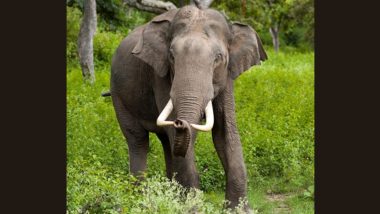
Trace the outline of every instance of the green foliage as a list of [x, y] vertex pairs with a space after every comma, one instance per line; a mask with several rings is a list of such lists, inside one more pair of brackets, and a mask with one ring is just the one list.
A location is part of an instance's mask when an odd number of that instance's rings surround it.
[[188, 190], [184, 188], [179, 184], [175, 181], [171, 181], [166, 178], [158, 176], [154, 176], [147, 179], [147, 181], [143, 183], [142, 192], [142, 196], [140, 201], [138, 201], [137, 206], [131, 209], [131, 213], [191, 213], [195, 212], [206, 213], [217, 213], [218, 210], [216, 210], [214, 205], [205, 201], [204, 196], [202, 191], [192, 188]]
[[[95, 164], [86, 166], [86, 160], [78, 161], [77, 159], [72, 165], [68, 165], [67, 176], [68, 180], [67, 189], [67, 209], [68, 213], [161, 213], [179, 213], [191, 213], [195, 212], [207, 214], [208, 213], [212, 214], [217, 213], [229, 214], [242, 213], [243, 204], [247, 202], [243, 200], [237, 210], [233, 212], [229, 209], [223, 210], [223, 200], [213, 203], [205, 199], [204, 193], [200, 190], [194, 189], [185, 189], [175, 181], [172, 181], [164, 177], [157, 175], [149, 177], [138, 185], [134, 185], [138, 180], [122, 171], [111, 171], [96, 160]], [[97, 159], [95, 155], [94, 159]]]
[[102, 18], [104, 20], [108, 22], [113, 26], [121, 26], [126, 20], [125, 12], [125, 8], [122, 2], [122, 0], [96, 0], [97, 8], [97, 14], [99, 14]]
[[78, 59], [77, 52], [77, 38], [79, 33], [80, 25], [81, 13], [79, 9], [70, 7], [66, 7], [67, 14], [66, 23], [66, 56], [67, 62], [68, 64]]
[[66, 8], [67, 14], [66, 23], [67, 27], [66, 32], [66, 37], [68, 42], [76, 42], [79, 33], [80, 25], [80, 20], [82, 16], [82, 14], [77, 8], [67, 7]]
[[261, 25], [267, 29], [269, 29], [269, 27], [278, 26], [280, 31], [280, 34], [284, 40], [283, 44], [294, 46], [298, 46], [307, 44], [312, 47], [314, 34], [313, 35], [314, 27], [314, 6], [312, 0], [265, 0], [254, 0], [255, 6], [252, 15], [256, 18], [254, 23]]
[[[125, 7], [123, 4], [122, 0], [96, 0], [97, 13], [101, 18], [101, 19], [106, 21], [107, 22], [113, 27], [117, 27], [121, 26], [125, 23], [126, 19], [125, 12]], [[67, 0], [66, 3], [67, 6], [76, 8], [83, 12], [84, 8], [84, 0]]]
[[133, 202], [138, 195], [138, 188], [131, 184], [136, 180], [132, 177], [127, 175], [122, 171], [111, 171], [97, 162], [99, 164], [87, 164], [85, 159], [84, 161], [75, 160], [68, 165], [67, 170], [67, 209], [69, 213], [101, 213], [105, 212], [110, 213], [118, 213], [118, 211], [128, 208], [130, 203]]
[[314, 208], [314, 200], [312, 200], [309, 198], [305, 198], [301, 196], [295, 196], [290, 198], [286, 201], [286, 203], [287, 205], [292, 208], [291, 211], [292, 214], [313, 214], [315, 213]]
[[150, 13], [142, 11], [137, 10], [139, 9], [132, 8], [125, 6], [123, 10], [123, 20], [115, 23], [114, 21], [107, 19], [103, 19], [100, 15], [98, 18], [98, 27], [103, 30], [108, 31], [123, 33], [127, 33], [137, 27], [144, 24], [152, 19], [155, 15], [155, 14]]
[[101, 31], [102, 32], [97, 32], [94, 37], [93, 43], [94, 51], [94, 59], [96, 59], [95, 64], [101, 63], [106, 63], [107, 65], [111, 64], [111, 60], [114, 53], [116, 49], [124, 37], [124, 36], [118, 33], [114, 33]]
[[229, 1], [215, 0], [212, 5], [213, 7], [226, 14], [231, 19], [229, 20], [237, 21], [251, 25], [259, 34], [264, 44], [269, 45], [273, 43], [269, 32], [269, 28], [278, 25], [280, 29], [280, 43], [283, 44], [292, 46], [303, 47], [310, 49], [313, 47], [314, 39], [314, 1], [310, 0], [247, 0], [246, 9], [246, 16], [242, 16], [242, 5], [241, 1]]
[[[246, 0], [246, 13], [245, 18], [242, 14], [242, 5], [241, 1], [232, 0], [230, 1], [214, 0], [212, 7], [226, 14], [231, 20], [246, 23], [252, 26], [259, 34], [262, 38], [264, 44], [270, 45], [272, 43], [269, 31], [269, 27], [279, 23], [280, 27], [281, 46], [288, 45], [310, 49], [314, 47], [314, 1], [310, 0]], [[122, 0], [97, 0], [98, 25], [105, 30], [110, 31], [121, 31], [125, 33], [127, 29], [133, 29], [137, 26], [147, 22], [153, 18], [155, 14], [145, 12], [123, 5]], [[83, 10], [83, 0], [67, 0], [67, 6], [77, 8], [81, 11]], [[172, 0], [173, 3], [178, 6], [179, 0]], [[186, 5], [189, 4], [189, 1], [184, 1]]]
[[314, 142], [314, 84], [313, 61], [313, 54], [292, 53], [273, 55], [271, 51], [269, 55], [270, 62], [266, 62], [261, 66], [240, 77], [235, 83], [236, 110], [238, 113], [238, 125], [240, 132], [246, 159], [248, 171], [253, 176], [271, 176], [284, 178], [287, 183], [297, 186], [305, 183], [304, 179], [309, 180], [313, 178]]
[[312, 185], [308, 187], [304, 192], [303, 196], [306, 198], [308, 198], [314, 200], [314, 185]]

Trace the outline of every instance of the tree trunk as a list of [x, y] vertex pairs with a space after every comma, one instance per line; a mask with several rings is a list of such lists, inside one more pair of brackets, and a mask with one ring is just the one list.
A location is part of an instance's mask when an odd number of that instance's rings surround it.
[[279, 38], [279, 29], [277, 24], [271, 27], [270, 28], [270, 32], [272, 39], [273, 45], [275, 52], [278, 52], [279, 50], [279, 44], [280, 46], [279, 41], [280, 43]]
[[96, 30], [97, 23], [96, 10], [96, 0], [84, 0], [84, 15], [82, 21], [78, 38], [78, 49], [80, 64], [82, 69], [82, 73], [85, 80], [87, 80], [91, 83], [95, 82], [94, 64], [93, 59], [93, 37]]
[[245, 17], [246, 15], [246, 0], [242, 0], [242, 16]]

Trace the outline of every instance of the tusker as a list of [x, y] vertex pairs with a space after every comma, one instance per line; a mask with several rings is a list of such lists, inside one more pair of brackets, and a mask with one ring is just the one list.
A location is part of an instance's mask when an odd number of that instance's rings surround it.
[[[247, 196], [247, 178], [241, 143], [236, 124], [235, 113], [235, 103], [233, 95], [233, 81], [242, 73], [267, 58], [258, 34], [248, 25], [230, 22], [219, 12], [212, 9], [191, 5], [178, 9], [174, 9], [155, 17], [148, 23], [135, 29], [120, 44], [113, 57], [111, 69], [110, 92], [103, 93], [102, 96], [111, 96], [117, 119], [128, 144], [129, 152], [130, 172], [135, 175], [139, 175], [146, 170], [149, 141], [149, 132], [156, 133], [162, 144], [165, 156], [166, 174], [171, 179], [176, 172], [175, 179], [185, 187], [194, 187], [199, 188], [199, 179], [194, 160], [194, 143], [198, 131], [211, 131], [215, 148], [226, 173], [226, 199], [230, 201], [229, 207], [234, 207], [239, 203], [239, 199]], [[202, 123], [204, 117], [206, 124]]]

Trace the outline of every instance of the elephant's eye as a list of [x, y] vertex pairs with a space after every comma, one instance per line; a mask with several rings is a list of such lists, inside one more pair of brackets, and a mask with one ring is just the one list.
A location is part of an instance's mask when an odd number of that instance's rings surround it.
[[221, 61], [222, 61], [223, 57], [224, 56], [220, 53], [218, 53], [215, 58], [215, 63], [217, 63]]

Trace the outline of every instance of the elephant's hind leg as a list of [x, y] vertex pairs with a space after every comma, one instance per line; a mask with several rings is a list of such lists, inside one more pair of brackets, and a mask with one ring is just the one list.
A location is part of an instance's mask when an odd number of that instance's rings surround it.
[[136, 118], [132, 116], [124, 106], [118, 96], [112, 94], [112, 99], [118, 121], [122, 132], [127, 141], [128, 145], [129, 153], [129, 161], [130, 173], [141, 178], [146, 169], [147, 163], [147, 156], [149, 145], [149, 135], [148, 131], [143, 128]]

